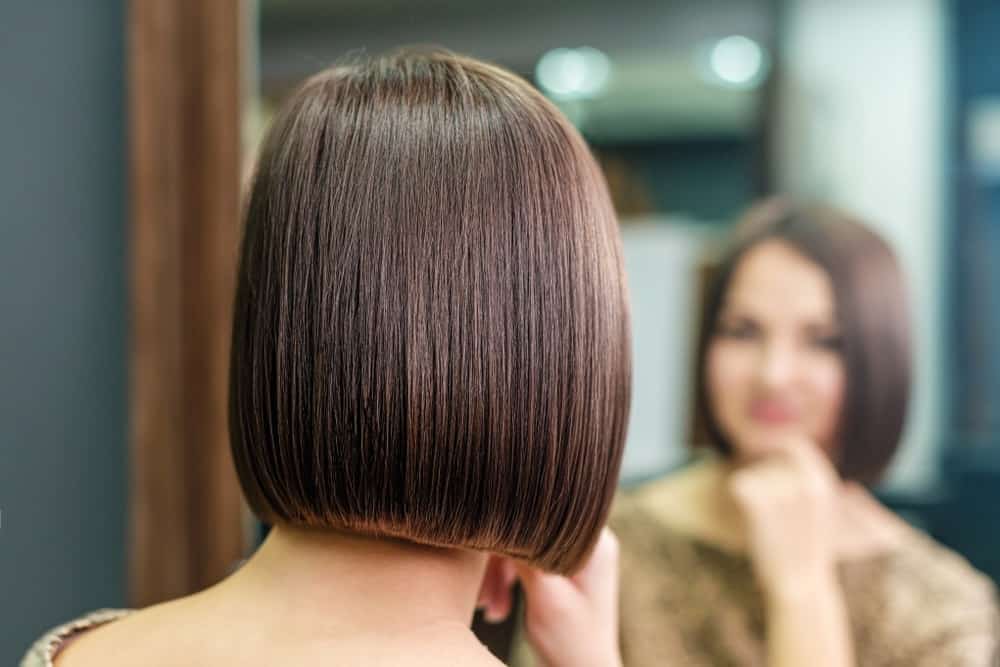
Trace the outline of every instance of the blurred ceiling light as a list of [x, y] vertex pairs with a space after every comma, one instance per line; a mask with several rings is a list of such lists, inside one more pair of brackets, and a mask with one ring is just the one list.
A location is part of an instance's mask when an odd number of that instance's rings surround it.
[[713, 75], [720, 81], [733, 87], [750, 88], [760, 83], [766, 73], [768, 65], [766, 53], [758, 43], [744, 36], [734, 35], [721, 39], [711, 47], [708, 64]]
[[589, 47], [561, 48], [552, 50], [543, 55], [537, 64], [535, 73], [538, 84], [548, 93], [554, 97], [566, 99], [577, 99], [595, 96], [603, 90], [609, 80], [611, 71], [611, 63], [609, 58], [599, 50]]

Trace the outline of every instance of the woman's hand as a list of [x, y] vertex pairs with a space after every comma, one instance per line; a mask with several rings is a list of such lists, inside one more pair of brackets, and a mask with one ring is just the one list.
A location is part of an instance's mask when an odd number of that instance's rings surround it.
[[511, 611], [510, 585], [519, 578], [526, 596], [525, 629], [528, 640], [538, 656], [549, 667], [618, 667], [621, 663], [618, 641], [618, 543], [612, 532], [605, 527], [589, 560], [580, 571], [570, 577], [549, 574], [508, 559], [493, 558], [489, 566], [480, 599], [486, 619], [496, 622], [504, 619]]
[[767, 603], [767, 650], [769, 667], [796, 667], [807, 664], [817, 667], [847, 667], [854, 664], [853, 648], [845, 601], [836, 573], [837, 551], [836, 536], [840, 485], [835, 472], [816, 446], [804, 439], [785, 443], [777, 454], [733, 473], [730, 479], [730, 492], [743, 514], [747, 529], [748, 548]]
[[729, 479], [730, 492], [742, 512], [747, 531], [748, 548], [758, 579], [769, 597], [810, 595], [814, 587], [827, 585], [835, 580], [836, 546], [835, 539], [837, 491], [839, 483], [834, 470], [817, 446], [805, 440], [790, 440], [782, 445], [777, 453], [760, 462], [735, 471]]

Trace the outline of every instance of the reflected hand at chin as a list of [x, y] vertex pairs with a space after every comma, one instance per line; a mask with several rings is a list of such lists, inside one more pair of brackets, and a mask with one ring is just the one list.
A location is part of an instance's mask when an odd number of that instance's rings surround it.
[[760, 583], [768, 595], [785, 595], [815, 581], [827, 581], [834, 574], [835, 554], [834, 540], [837, 496], [840, 483], [830, 462], [816, 445], [804, 438], [789, 437], [767, 443], [767, 454], [741, 462], [730, 475], [728, 484], [730, 493], [741, 513], [745, 524], [748, 550]]

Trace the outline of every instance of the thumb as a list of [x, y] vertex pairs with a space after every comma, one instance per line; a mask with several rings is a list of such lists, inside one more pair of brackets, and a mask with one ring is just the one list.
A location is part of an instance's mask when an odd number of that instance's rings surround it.
[[598, 540], [583, 567], [570, 578], [582, 595], [589, 599], [602, 608], [610, 605], [615, 609], [618, 594], [619, 560], [619, 546], [617, 538], [606, 526], [602, 531]]
[[563, 576], [546, 573], [530, 566], [517, 563], [517, 574], [525, 594], [526, 608], [525, 614], [531, 622], [543, 625], [557, 621], [576, 607], [581, 594], [571, 580]]

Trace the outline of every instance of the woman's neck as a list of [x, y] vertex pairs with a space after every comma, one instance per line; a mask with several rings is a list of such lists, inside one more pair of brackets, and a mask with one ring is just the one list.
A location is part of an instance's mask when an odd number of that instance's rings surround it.
[[275, 526], [256, 553], [231, 577], [219, 585], [219, 593], [250, 601], [259, 610], [276, 610], [280, 624], [312, 637], [332, 639], [371, 632], [400, 634], [433, 628], [469, 628], [488, 557], [484, 554], [465, 550], [424, 546], [399, 540], [375, 538], [337, 531], [283, 526]]

